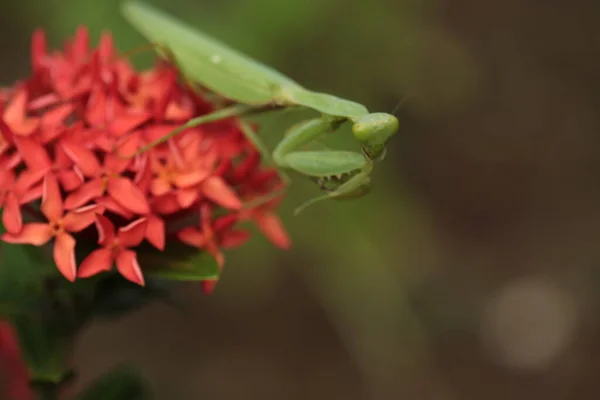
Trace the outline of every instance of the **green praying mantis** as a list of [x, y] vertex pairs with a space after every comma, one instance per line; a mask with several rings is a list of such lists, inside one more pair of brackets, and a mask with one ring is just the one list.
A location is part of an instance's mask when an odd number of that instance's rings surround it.
[[[202, 33], [151, 6], [133, 0], [124, 2], [122, 10], [124, 16], [155, 48], [158, 53], [175, 64], [186, 81], [203, 86], [214, 93], [231, 101], [232, 105], [190, 120], [160, 139], [138, 150], [137, 155], [187, 129], [211, 122], [232, 117], [242, 117], [241, 126], [246, 136], [257, 148], [265, 158], [274, 162], [279, 169], [293, 170], [313, 180], [326, 193], [308, 201], [296, 209], [295, 215], [313, 203], [327, 199], [341, 199], [361, 197], [370, 191], [373, 163], [384, 158], [387, 143], [398, 130], [399, 122], [395, 116], [387, 113], [370, 113], [364, 105], [327, 94], [308, 90], [290, 78]], [[319, 112], [321, 116], [295, 125], [288, 130], [271, 155], [243, 117], [275, 109], [301, 107]], [[351, 122], [353, 135], [359, 144], [363, 153], [337, 150], [298, 151], [328, 133], [333, 132], [346, 122]], [[289, 183], [289, 178], [283, 173], [284, 182]]]

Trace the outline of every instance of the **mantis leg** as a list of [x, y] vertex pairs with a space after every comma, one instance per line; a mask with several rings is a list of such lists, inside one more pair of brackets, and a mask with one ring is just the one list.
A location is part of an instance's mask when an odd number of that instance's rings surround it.
[[288, 130], [273, 152], [273, 159], [279, 166], [294, 169], [285, 159], [287, 155], [301, 148], [307, 144], [317, 139], [325, 134], [333, 131], [338, 128], [342, 121], [337, 121], [324, 118], [318, 118], [302, 122], [294, 126]]
[[152, 148], [167, 141], [171, 138], [185, 130], [199, 126], [208, 123], [236, 116], [241, 116], [252, 111], [256, 110], [256, 107], [243, 105], [235, 105], [230, 107], [218, 110], [214, 112], [192, 119], [170, 132], [166, 135], [144, 146], [143, 146], [130, 156], [121, 156], [122, 158], [129, 159], [147, 151]]
[[[277, 166], [272, 157], [270, 150], [266, 148], [263, 142], [262, 142], [248, 122], [242, 120], [240, 124], [242, 130], [247, 139], [258, 149], [262, 156], [271, 166], [276, 167]], [[281, 179], [285, 185], [290, 185], [291, 180], [287, 174], [282, 170], [278, 168], [278, 172]]]
[[259, 151], [264, 160], [269, 164], [277, 169], [278, 174], [284, 185], [282, 188], [272, 193], [265, 196], [262, 196], [246, 203], [243, 207], [247, 209], [253, 208], [272, 200], [284, 194], [291, 183], [291, 179], [282, 169], [277, 166], [272, 157], [269, 149], [267, 149], [263, 142], [262, 142], [248, 122], [241, 120], [240, 126], [246, 137]]
[[326, 194], [310, 200], [298, 208], [295, 213], [296, 215], [310, 205], [322, 200], [334, 198], [338, 199], [359, 197], [367, 193], [370, 187], [370, 174], [372, 170], [372, 162], [362, 154], [357, 152], [328, 150], [324, 151], [296, 151], [321, 136], [337, 129], [344, 121], [323, 117], [303, 122], [291, 128], [276, 148], [273, 154], [274, 162], [281, 167], [292, 169], [310, 178], [317, 183]]
[[369, 176], [371, 172], [370, 168], [361, 171], [342, 184], [336, 189], [323, 195], [308, 200], [294, 210], [294, 216], [296, 216], [308, 207], [318, 202], [329, 199], [342, 198], [347, 198], [348, 194], [356, 193], [361, 196], [367, 193], [369, 189], [371, 180]]

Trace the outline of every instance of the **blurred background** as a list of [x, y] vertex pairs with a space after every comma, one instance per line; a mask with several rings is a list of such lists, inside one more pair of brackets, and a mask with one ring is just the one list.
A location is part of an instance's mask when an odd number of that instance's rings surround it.
[[[402, 128], [390, 146], [386, 160], [377, 166], [373, 194], [356, 202], [323, 202], [295, 218], [291, 211], [304, 200], [318, 193], [313, 185], [297, 177], [280, 212], [294, 242], [293, 249], [282, 253], [257, 234], [249, 245], [229, 253], [222, 279], [213, 297], [203, 297], [198, 287], [189, 284], [180, 293], [192, 306], [188, 316], [158, 304], [116, 323], [98, 323], [85, 333], [75, 352], [83, 383], [125, 360], [139, 364], [160, 399], [569, 399], [600, 398], [600, 296], [600, 135], [599, 2], [588, 0], [556, 1], [394, 0], [349, 1], [247, 0], [146, 0], [285, 73], [310, 88], [357, 100], [373, 111], [396, 112]], [[119, 48], [126, 51], [146, 42], [120, 17], [118, 0], [20, 0], [0, 4], [0, 80], [4, 85], [29, 74], [29, 41], [33, 29], [43, 27], [55, 47], [84, 23], [96, 41], [103, 30], [112, 30]], [[294, 113], [262, 120], [265, 140], [273, 147], [289, 125], [312, 114]], [[353, 146], [348, 129], [327, 140], [340, 147]], [[149, 66], [153, 57], [149, 53], [134, 60], [139, 66]]]

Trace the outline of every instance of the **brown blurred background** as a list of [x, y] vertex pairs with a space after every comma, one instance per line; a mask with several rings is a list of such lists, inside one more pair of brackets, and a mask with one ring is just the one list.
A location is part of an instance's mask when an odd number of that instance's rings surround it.
[[[375, 190], [369, 198], [350, 203], [321, 203], [298, 218], [291, 217], [293, 208], [317, 190], [298, 178], [280, 212], [295, 243], [291, 252], [276, 251], [259, 235], [246, 247], [231, 253], [215, 296], [206, 298], [191, 284], [179, 293], [191, 304], [186, 315], [158, 304], [116, 323], [96, 323], [79, 342], [76, 359], [84, 381], [125, 360], [140, 365], [159, 399], [545, 399], [600, 399], [600, 336], [598, 327], [600, 276], [600, 68], [600, 2], [589, 0], [515, 0], [493, 1], [457, 0], [322, 0], [315, 2], [292, 0], [147, 0], [288, 74], [306, 86], [364, 102], [371, 110], [391, 112], [400, 100], [401, 130], [377, 172]], [[5, 84], [28, 74], [29, 38], [34, 27], [45, 27], [54, 46], [73, 33], [79, 24], [89, 25], [93, 39], [109, 28], [122, 51], [145, 43], [119, 16], [119, 0], [23, 0], [1, 3], [0, 37], [2, 53], [0, 77]], [[296, 114], [264, 121], [266, 140], [273, 146], [287, 126], [304, 116]], [[329, 139], [350, 146], [348, 134]], [[149, 54], [139, 65], [149, 65]]]

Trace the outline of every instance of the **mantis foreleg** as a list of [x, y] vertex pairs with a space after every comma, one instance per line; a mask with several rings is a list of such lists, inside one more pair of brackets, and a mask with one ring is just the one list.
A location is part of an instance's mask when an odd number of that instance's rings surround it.
[[279, 176], [283, 183], [283, 187], [268, 195], [259, 197], [248, 202], [244, 205], [244, 208], [252, 208], [260, 205], [278, 197], [284, 194], [291, 182], [291, 180], [287, 174], [280, 168], [278, 168], [273, 159], [270, 152], [262, 142], [248, 122], [241, 120], [240, 127], [246, 137], [259, 151], [263, 159], [267, 160], [267, 163], [270, 164], [276, 168]]
[[[267, 161], [271, 166], [277, 167], [269, 150], [259, 138], [254, 130], [247, 121], [241, 120], [240, 125], [241, 130], [249, 141], [257, 148], [261, 155], [263, 159]], [[287, 185], [292, 181], [287, 174], [282, 170], [278, 168], [278, 173], [282, 181]]]
[[292, 169], [310, 178], [318, 184], [327, 194], [310, 200], [296, 210], [296, 214], [315, 202], [329, 198], [344, 198], [361, 196], [367, 193], [370, 186], [370, 175], [372, 168], [372, 162], [364, 154], [348, 151], [296, 151], [321, 136], [338, 128], [343, 121], [324, 117], [303, 122], [291, 128], [276, 148], [273, 154], [274, 161], [281, 167]]
[[342, 184], [336, 189], [323, 195], [310, 199], [295, 209], [294, 214], [295, 216], [311, 205], [321, 201], [333, 198], [347, 198], [349, 194], [356, 194], [356, 196], [361, 196], [368, 193], [370, 189], [370, 177], [371, 167], [358, 173]]
[[252, 106], [242, 105], [235, 105], [195, 118], [191, 119], [159, 139], [153, 141], [137, 150], [134, 154], [120, 157], [128, 159], [135, 157], [135, 156], [145, 152], [154, 147], [165, 142], [176, 135], [188, 129], [194, 128], [203, 124], [213, 122], [231, 117], [240, 116], [255, 110], [256, 108]]

